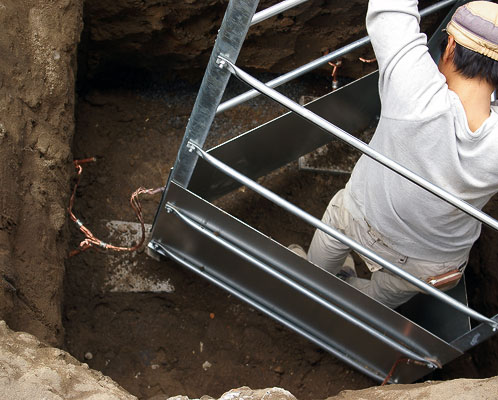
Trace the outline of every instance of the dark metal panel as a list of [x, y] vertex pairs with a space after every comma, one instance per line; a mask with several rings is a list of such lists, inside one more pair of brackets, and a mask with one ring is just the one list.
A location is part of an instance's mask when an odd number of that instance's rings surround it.
[[[379, 376], [387, 374], [401, 354], [331, 311], [301, 294], [291, 287], [276, 279], [186, 225], [177, 217], [164, 211], [166, 202], [181, 209], [183, 213], [218, 235], [228, 240], [235, 246], [251, 254], [300, 285], [312, 291], [326, 301], [338, 306], [369, 326], [395, 340], [421, 356], [436, 359], [443, 364], [459, 356], [461, 352], [394, 311], [373, 300], [327, 272], [299, 257], [276, 242], [173, 183], [171, 184], [152, 232], [153, 240], [164, 245], [199, 267], [201, 273], [217, 280], [256, 302], [264, 309], [271, 310], [291, 325], [342, 352], [354, 366], [362, 365], [373, 371], [380, 371]], [[402, 382], [411, 382], [431, 371], [427, 368], [418, 366], [400, 367], [395, 376]]]
[[[464, 352], [474, 347], [480, 343], [484, 341], [497, 334], [498, 332], [497, 330], [493, 330], [488, 324], [481, 323], [476, 327], [451, 343], [455, 347]], [[498, 322], [498, 315], [496, 315], [490, 319]]]
[[[470, 318], [462, 313], [456, 312], [454, 308], [443, 302], [431, 296], [420, 293], [414, 297], [408, 302], [397, 308], [397, 311], [414, 322], [431, 332], [445, 341], [450, 342], [467, 333], [471, 330]], [[445, 293], [449, 295], [463, 304], [468, 305], [465, 282], [465, 278], [462, 278], [458, 285]]]
[[[266, 123], [210, 150], [210, 154], [250, 178], [255, 179], [268, 173], [333, 140], [337, 140], [330, 134], [304, 120], [294, 113], [287, 113], [280, 117]], [[375, 123], [380, 110], [380, 102], [377, 88], [378, 74], [375, 72], [314, 101], [304, 107], [328, 120], [346, 131], [357, 135]], [[236, 188], [240, 185], [202, 160], [199, 160], [188, 189], [204, 198], [212, 201]]]

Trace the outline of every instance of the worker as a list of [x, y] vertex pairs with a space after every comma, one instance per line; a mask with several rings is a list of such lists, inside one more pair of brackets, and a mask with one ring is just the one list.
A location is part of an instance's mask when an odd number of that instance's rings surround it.
[[[379, 66], [379, 90], [381, 102], [381, 116], [370, 147], [480, 210], [498, 190], [498, 108], [491, 106], [491, 98], [498, 85], [498, 4], [486, 1], [473, 1], [458, 8], [447, 26], [439, 64], [435, 63], [428, 52], [426, 35], [420, 32], [417, 0], [370, 0], [366, 20], [367, 28]], [[420, 280], [432, 283], [451, 275], [460, 277], [467, 263], [471, 247], [480, 234], [481, 223], [473, 218], [363, 154], [356, 165], [346, 186], [333, 197], [321, 220]], [[309, 261], [345, 279], [348, 283], [387, 306], [394, 308], [407, 301], [418, 292], [417, 288], [367, 258], [363, 257], [372, 274], [370, 279], [356, 278], [349, 247], [318, 229], [314, 235], [307, 256]]]

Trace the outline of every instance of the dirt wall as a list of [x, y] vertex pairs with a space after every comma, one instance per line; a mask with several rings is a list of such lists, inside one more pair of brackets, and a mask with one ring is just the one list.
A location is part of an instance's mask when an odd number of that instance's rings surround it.
[[61, 292], [64, 268], [63, 261], [67, 251], [66, 212], [72, 172], [70, 147], [74, 129], [74, 99], [76, 48], [82, 26], [82, 0], [1, 0], [0, 5], [0, 25], [2, 29], [0, 40], [0, 180], [0, 317], [6, 320], [12, 328], [29, 332], [53, 344], [62, 344], [63, 330], [61, 322]]
[[[159, 79], [170, 80], [177, 76], [195, 78], [202, 76], [227, 5], [228, 0], [192, 0], [179, 2], [172, 0], [161, 1], [155, 0], [139, 1], [127, 0], [86, 0], [85, 5], [85, 26], [80, 54], [81, 80], [98, 77], [108, 79], [110, 70], [115, 75], [118, 70], [145, 71]], [[337, 49], [366, 35], [364, 22], [368, 0], [343, 1], [339, 0], [310, 0], [294, 8], [251, 27], [238, 60], [238, 65], [250, 69], [278, 73], [287, 72], [319, 57], [326, 51]], [[372, 58], [374, 53], [367, 47], [345, 56], [339, 73], [346, 76], [357, 76], [371, 70], [376, 66], [360, 62], [358, 57]], [[441, 15], [436, 14], [424, 19], [423, 28], [434, 28]], [[280, 2], [277, 0], [260, 0], [258, 11]], [[121, 85], [131, 76], [126, 74], [119, 77]], [[422, 9], [436, 1], [421, 1]], [[331, 66], [322, 67], [323, 73], [331, 73]]]

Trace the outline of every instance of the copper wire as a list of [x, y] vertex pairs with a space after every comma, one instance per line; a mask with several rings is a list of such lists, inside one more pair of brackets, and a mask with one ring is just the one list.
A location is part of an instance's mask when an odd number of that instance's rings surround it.
[[332, 76], [333, 82], [338, 83], [337, 74], [338, 76], [338, 69], [342, 64], [342, 60], [338, 60], [336, 63], [330, 62], [328, 62], [329, 65], [333, 67], [331, 75]]
[[68, 210], [71, 220], [77, 225], [81, 232], [85, 235], [85, 239], [81, 242], [78, 248], [70, 252], [69, 257], [76, 255], [92, 247], [95, 247], [107, 250], [132, 252], [141, 248], [145, 240], [145, 224], [143, 219], [142, 208], [139, 199], [139, 195], [144, 194], [152, 195], [164, 191], [163, 187], [152, 189], [146, 189], [141, 187], [134, 191], [130, 198], [130, 204], [136, 215], [141, 227], [141, 239], [134, 245], [129, 247], [117, 246], [107, 243], [97, 238], [74, 214], [72, 210], [73, 208], [76, 191], [80, 181], [83, 169], [82, 164], [96, 161], [96, 157], [78, 160], [74, 160], [73, 162], [77, 172], [77, 178], [70, 200]]
[[359, 60], [364, 63], [372, 63], [376, 61], [376, 58], [367, 59], [362, 57], [359, 57]]
[[[399, 357], [395, 362], [391, 368], [388, 374], [380, 386], [383, 386], [387, 384], [392, 377], [395, 371], [399, 364], [403, 362], [407, 365], [413, 364], [422, 366], [426, 366], [426, 364], [420, 361], [404, 357]], [[435, 361], [431, 360], [429, 360], [433, 362]]]

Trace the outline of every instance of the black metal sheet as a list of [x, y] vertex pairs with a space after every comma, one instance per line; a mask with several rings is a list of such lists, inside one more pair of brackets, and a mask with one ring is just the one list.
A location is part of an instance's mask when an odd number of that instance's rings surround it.
[[[481, 323], [473, 329], [452, 342], [451, 344], [455, 347], [459, 349], [460, 351], [465, 352], [498, 333], [498, 331], [494, 331], [488, 324]], [[491, 318], [498, 323], [498, 314]]]
[[[470, 318], [462, 313], [457, 312], [455, 309], [443, 302], [431, 296], [420, 293], [413, 298], [408, 302], [398, 307], [397, 311], [414, 322], [428, 330], [449, 343], [471, 330]], [[463, 277], [457, 286], [445, 293], [464, 304], [468, 305], [464, 278]]]
[[[253, 180], [289, 163], [296, 160], [301, 156], [333, 140], [339, 140], [329, 133], [306, 121], [293, 113], [287, 113], [282, 116], [266, 123], [210, 150], [210, 154]], [[308, 104], [305, 107], [353, 135], [363, 131], [376, 122], [380, 109], [380, 102], [377, 89], [378, 74], [375, 72], [367, 76], [341, 88]], [[200, 159], [197, 164], [188, 189], [208, 200], [212, 200], [237, 188], [239, 184]]]

